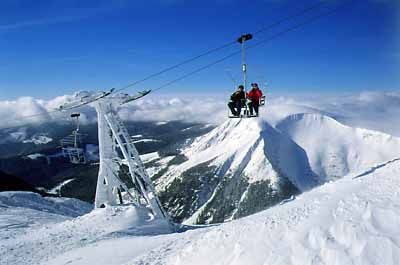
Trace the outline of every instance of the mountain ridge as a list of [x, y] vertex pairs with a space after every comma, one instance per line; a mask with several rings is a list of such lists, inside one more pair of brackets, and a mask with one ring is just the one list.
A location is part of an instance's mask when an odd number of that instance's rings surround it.
[[[189, 223], [210, 223], [221, 222], [250, 214], [278, 203], [282, 200], [318, 185], [318, 177], [309, 166], [307, 156], [303, 149], [287, 137], [275, 129], [265, 121], [254, 119], [230, 119], [207, 134], [197, 138], [193, 143], [182, 150], [182, 155], [187, 159], [179, 164], [172, 167], [156, 180], [156, 187], [166, 208], [170, 210], [172, 216], [178, 217], [177, 221]], [[191, 207], [186, 206], [191, 202]]]
[[300, 113], [289, 116], [277, 124], [276, 128], [286, 134], [306, 151], [312, 168], [321, 178], [324, 182], [334, 180], [348, 174], [359, 171], [363, 171], [372, 166], [394, 158], [400, 156], [400, 138], [395, 137], [385, 133], [361, 128], [355, 128], [343, 124], [331, 117], [319, 114], [311, 113]]

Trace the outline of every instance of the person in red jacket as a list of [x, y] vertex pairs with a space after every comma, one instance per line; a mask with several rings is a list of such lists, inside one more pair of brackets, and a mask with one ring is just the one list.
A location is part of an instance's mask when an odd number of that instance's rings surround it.
[[247, 94], [247, 98], [250, 102], [249, 101], [248, 106], [250, 111], [250, 115], [253, 116], [254, 111], [255, 112], [257, 117], [259, 113], [259, 108], [260, 100], [263, 94], [259, 88], [257, 83], [253, 83], [251, 84], [252, 88]]

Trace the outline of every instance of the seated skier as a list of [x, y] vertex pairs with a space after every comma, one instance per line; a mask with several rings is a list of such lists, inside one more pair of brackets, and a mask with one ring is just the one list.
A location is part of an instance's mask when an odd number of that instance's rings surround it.
[[239, 85], [237, 91], [236, 91], [231, 95], [230, 100], [232, 100], [228, 103], [228, 107], [229, 107], [231, 111], [233, 116], [239, 116], [241, 112], [241, 109], [244, 105], [245, 107], [245, 99], [246, 99], [243, 85]]
[[260, 115], [259, 114], [259, 110], [260, 100], [263, 94], [259, 88], [257, 83], [253, 83], [251, 84], [252, 88], [247, 94], [247, 98], [250, 102], [249, 101], [248, 106], [250, 111], [250, 115], [253, 116], [255, 111], [256, 116]]

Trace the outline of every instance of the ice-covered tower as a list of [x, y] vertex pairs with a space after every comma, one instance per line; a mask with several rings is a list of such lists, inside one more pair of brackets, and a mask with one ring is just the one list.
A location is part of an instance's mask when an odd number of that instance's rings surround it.
[[110, 206], [133, 204], [138, 207], [149, 209], [154, 218], [159, 218], [169, 220], [168, 214], [164, 211], [155, 193], [155, 190], [136, 149], [126, 128], [116, 113], [114, 107], [140, 98], [149, 93], [150, 91], [142, 92], [134, 96], [123, 95], [117, 96], [110, 96], [112, 90], [108, 92], [96, 93], [86, 93], [81, 97], [78, 96], [76, 101], [69, 102], [60, 107], [60, 110], [65, 110], [74, 109], [82, 105], [91, 104], [96, 108], [98, 119], [98, 130], [100, 162], [95, 201], [95, 207], [100, 208]]

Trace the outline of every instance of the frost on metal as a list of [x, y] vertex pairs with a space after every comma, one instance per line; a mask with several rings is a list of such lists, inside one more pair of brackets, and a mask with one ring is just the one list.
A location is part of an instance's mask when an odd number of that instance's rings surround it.
[[100, 163], [95, 200], [95, 208], [102, 208], [108, 206], [127, 205], [125, 204], [134, 205], [141, 208], [147, 208], [153, 217], [169, 220], [160, 203], [157, 197], [152, 183], [146, 171], [138, 153], [125, 126], [116, 113], [113, 106], [120, 105], [139, 98], [144, 95], [142, 91], [137, 96], [119, 95], [111, 96], [112, 90], [108, 92], [96, 93], [91, 93], [87, 92], [83, 97], [77, 97], [76, 101], [65, 103], [59, 110], [73, 109], [77, 107], [89, 104], [95, 107], [98, 117], [98, 130]]

